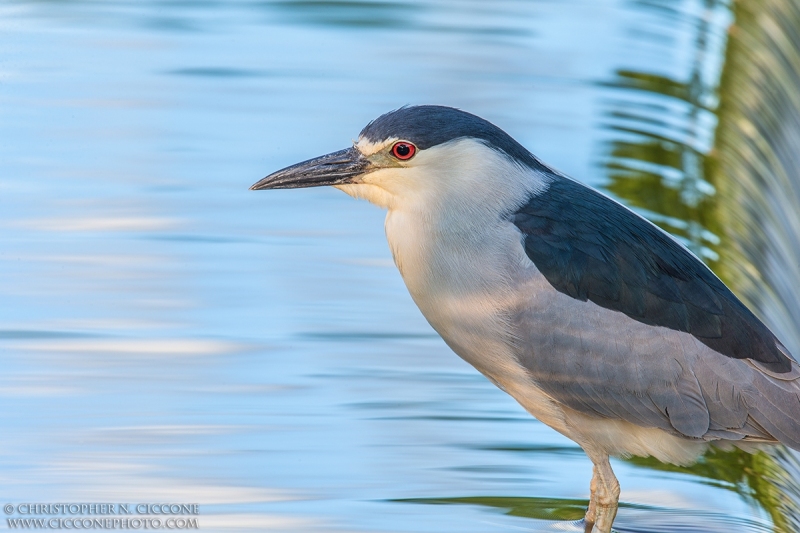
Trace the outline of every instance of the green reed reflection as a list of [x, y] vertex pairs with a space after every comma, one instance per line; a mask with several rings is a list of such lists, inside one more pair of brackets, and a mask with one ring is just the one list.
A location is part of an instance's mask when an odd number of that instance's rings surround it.
[[730, 233], [730, 244], [726, 247], [731, 259], [725, 262], [725, 274], [766, 319], [775, 332], [796, 356], [800, 350], [800, 300], [797, 293], [800, 276], [800, 109], [800, 3], [784, 0], [765, 0], [758, 2], [737, 1], [734, 5], [736, 23], [732, 26], [720, 90], [719, 126], [716, 137], [719, 165], [721, 205], [737, 207], [720, 210], [719, 217]]
[[571, 521], [580, 520], [584, 517], [589, 500], [521, 497], [481, 496], [473, 497], [435, 498], [421, 498], [394, 500], [393, 501], [404, 503], [413, 503], [437, 505], [471, 505], [487, 507], [503, 510], [507, 514], [513, 516], [543, 520], [558, 520]]

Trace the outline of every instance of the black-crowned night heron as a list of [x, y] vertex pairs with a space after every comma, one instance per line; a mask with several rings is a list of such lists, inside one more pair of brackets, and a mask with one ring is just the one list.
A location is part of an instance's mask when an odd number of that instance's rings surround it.
[[800, 450], [800, 374], [797, 364], [779, 341], [702, 262], [669, 235], [620, 204], [546, 166], [502, 130], [479, 117], [445, 106], [416, 106], [389, 112], [366, 126], [353, 147], [288, 167], [262, 179], [251, 189], [276, 189], [331, 185], [388, 210], [384, 227], [394, 260], [417, 306], [450, 347], [541, 421], [578, 443], [594, 464], [585, 528], [607, 533], [616, 513], [620, 489], [609, 462], [609, 456], [651, 456], [668, 463], [689, 464], [711, 444], [751, 447], [763, 443], [782, 443]]

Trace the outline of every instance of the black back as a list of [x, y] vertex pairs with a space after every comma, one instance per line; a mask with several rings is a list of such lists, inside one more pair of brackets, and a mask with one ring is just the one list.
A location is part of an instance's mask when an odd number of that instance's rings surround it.
[[406, 107], [384, 114], [367, 125], [359, 135], [374, 143], [393, 138], [412, 142], [421, 150], [461, 138], [474, 138], [482, 141], [487, 145], [508, 155], [518, 162], [536, 170], [546, 170], [545, 166], [513, 138], [495, 125], [475, 115], [450, 107], [430, 105]]
[[774, 336], [699, 259], [663, 232], [624, 207], [586, 186], [559, 176], [554, 177], [545, 193], [534, 196], [510, 218], [522, 232], [526, 254], [555, 289], [576, 299], [591, 301], [605, 308], [620, 312], [640, 322], [689, 333], [717, 352], [736, 359], [748, 358], [759, 362], [772, 371], [782, 373], [791, 370], [791, 360], [778, 348], [779, 342]]

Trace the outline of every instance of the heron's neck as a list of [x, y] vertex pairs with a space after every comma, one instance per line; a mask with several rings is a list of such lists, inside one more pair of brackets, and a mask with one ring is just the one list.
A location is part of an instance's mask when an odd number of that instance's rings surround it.
[[[468, 315], [472, 315], [477, 328], [487, 317], [502, 313], [513, 305], [514, 285], [518, 280], [517, 270], [527, 262], [518, 229], [506, 217], [518, 207], [517, 201], [504, 206], [498, 202], [479, 203], [462, 198], [448, 196], [434, 198], [428, 203], [397, 203], [388, 211], [385, 224], [387, 239], [395, 262], [413, 299], [431, 324], [447, 341], [449, 328], [456, 322], [462, 327], [469, 322]], [[532, 193], [525, 193], [525, 199]]]

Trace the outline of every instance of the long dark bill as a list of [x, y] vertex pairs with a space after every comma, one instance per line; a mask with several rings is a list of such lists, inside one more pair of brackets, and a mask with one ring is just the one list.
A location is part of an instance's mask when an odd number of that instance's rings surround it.
[[353, 178], [366, 172], [369, 166], [369, 162], [356, 148], [352, 147], [302, 162], [285, 168], [267, 176], [250, 187], [251, 190], [277, 189], [300, 188], [344, 184], [349, 182]]

